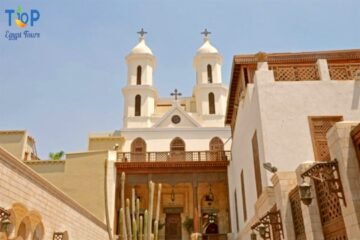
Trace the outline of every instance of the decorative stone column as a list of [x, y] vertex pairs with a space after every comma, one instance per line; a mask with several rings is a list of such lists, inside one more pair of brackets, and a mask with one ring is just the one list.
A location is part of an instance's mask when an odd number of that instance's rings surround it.
[[316, 63], [318, 71], [320, 78], [320, 80], [325, 81], [329, 81], [331, 80], [329, 71], [328, 64], [326, 59], [318, 59]]
[[275, 82], [275, 79], [274, 74], [272, 70], [269, 70], [269, 68], [267, 60], [267, 54], [262, 52], [260, 52], [255, 55], [257, 59], [257, 70], [255, 71], [254, 80], [255, 85], [262, 84], [262, 83]]
[[[313, 180], [311, 180], [311, 194], [313, 197], [312, 203], [308, 206], [307, 206], [302, 203], [301, 202], [302, 215], [303, 213], [304, 226], [306, 234], [306, 239], [309, 240], [324, 240], [321, 221], [320, 216], [318, 205], [316, 198], [316, 194]], [[309, 161], [301, 164], [297, 167], [296, 172], [297, 180], [299, 185], [302, 181], [301, 174], [305, 171], [310, 167], [311, 167], [314, 162], [313, 161]]]
[[351, 139], [351, 130], [360, 122], [338, 122], [327, 132], [327, 137], [330, 153], [332, 159], [337, 159], [339, 167], [340, 176], [344, 192], [347, 205], [346, 208], [341, 200], [340, 203], [346, 229], [348, 239], [353, 240], [358, 239], [360, 235], [360, 190], [359, 167], [355, 149]]

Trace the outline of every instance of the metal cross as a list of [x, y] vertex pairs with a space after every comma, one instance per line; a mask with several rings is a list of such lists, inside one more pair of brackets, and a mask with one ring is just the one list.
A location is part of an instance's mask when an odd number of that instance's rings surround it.
[[183, 94], [177, 91], [179, 90], [175, 89], [173, 93], [170, 93], [170, 95], [175, 97], [175, 101], [176, 100], [179, 98], [177, 97], [182, 95]]
[[139, 37], [144, 38], [144, 35], [148, 33], [145, 31], [144, 30], [142, 27], [141, 30], [138, 32], [137, 33], [141, 36]]
[[208, 31], [206, 27], [205, 30], [202, 32], [200, 33], [203, 34], [206, 39], [207, 39], [209, 34], [210, 34], [212, 33]]

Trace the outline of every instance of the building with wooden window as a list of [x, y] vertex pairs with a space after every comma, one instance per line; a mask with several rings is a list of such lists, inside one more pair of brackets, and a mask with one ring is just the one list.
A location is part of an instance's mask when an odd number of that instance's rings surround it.
[[[127, 198], [131, 199], [133, 195], [140, 200], [139, 211], [141, 216], [149, 205], [149, 181], [162, 184], [162, 191], [160, 196], [159, 227], [159, 239], [180, 240], [190, 238], [191, 233], [196, 232], [202, 234], [204, 239], [225, 239], [230, 231], [230, 218], [228, 197], [228, 167], [230, 160], [231, 132], [229, 127], [224, 126], [228, 89], [222, 82], [221, 73], [222, 57], [218, 51], [210, 42], [206, 30], [203, 43], [196, 53], [193, 62], [196, 74], [192, 96], [183, 96], [177, 89], [168, 97], [159, 97], [154, 84], [153, 76], [157, 59], [145, 42], [144, 31], [141, 31], [139, 41], [126, 58], [128, 73], [123, 90], [124, 102], [124, 125], [122, 129], [110, 132], [90, 134], [88, 149], [82, 152], [66, 153], [66, 160], [39, 160], [36, 156], [36, 149], [33, 139], [28, 136], [26, 131], [12, 131], [0, 132], [0, 145], [6, 149], [48, 181], [55, 185], [69, 197], [91, 212], [92, 220], [101, 221], [100, 228], [94, 237], [81, 238], [70, 226], [59, 226], [59, 230], [65, 229], [68, 239], [104, 239], [100, 234], [107, 234], [113, 239], [124, 239], [124, 235], [119, 238], [121, 224], [119, 220], [121, 204], [120, 194], [123, 189]], [[48, 232], [56, 227], [44, 221], [41, 231], [46, 233], [45, 238], [50, 240]], [[125, 188], [121, 188], [121, 174], [126, 173]], [[33, 236], [22, 234], [18, 225], [13, 236]], [[32, 206], [39, 211], [40, 216], [46, 215], [42, 206]], [[10, 209], [12, 201], [2, 204], [0, 198], [0, 206]], [[158, 194], [153, 201], [157, 202]]]
[[233, 139], [232, 146], [232, 159], [229, 170], [229, 194], [233, 235], [234, 239], [293, 239], [297, 240], [308, 239], [358, 239], [360, 235], [360, 201], [359, 160], [360, 84], [360, 50], [343, 50], [339, 51], [290, 53], [260, 53], [252, 55], [234, 55], [226, 118], [226, 123], [231, 126]]

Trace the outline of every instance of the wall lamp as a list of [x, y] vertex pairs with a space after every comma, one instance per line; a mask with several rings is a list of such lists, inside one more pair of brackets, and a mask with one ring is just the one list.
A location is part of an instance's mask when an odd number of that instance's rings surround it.
[[274, 231], [272, 232], [277, 231], [281, 234], [282, 238], [284, 238], [283, 229], [280, 211], [278, 210], [273, 211], [272, 209], [272, 211], [268, 211], [264, 216], [260, 218], [258, 222], [251, 226], [251, 230], [253, 231], [250, 236], [251, 236], [251, 240], [256, 240], [256, 234], [254, 230], [258, 232], [261, 238], [265, 240], [271, 240], [270, 227], [270, 225], [273, 230]]
[[205, 201], [207, 202], [210, 207], [213, 201], [214, 203], [214, 194], [212, 192], [211, 184], [209, 184], [209, 192], [203, 197], [205, 197]]
[[0, 208], [0, 218], [1, 232], [7, 232], [7, 229], [8, 227], [11, 223], [10, 219], [9, 219], [11, 214], [10, 213], [9, 211], [1, 207]]
[[300, 198], [303, 203], [307, 206], [311, 204], [312, 200], [311, 189], [311, 185], [304, 180], [305, 176], [318, 182], [325, 182], [328, 189], [331, 193], [336, 194], [338, 199], [342, 199], [345, 207], [347, 206], [339, 171], [338, 162], [335, 158], [334, 160], [325, 162], [318, 162], [313, 165], [303, 173], [301, 175], [303, 182], [299, 186]]

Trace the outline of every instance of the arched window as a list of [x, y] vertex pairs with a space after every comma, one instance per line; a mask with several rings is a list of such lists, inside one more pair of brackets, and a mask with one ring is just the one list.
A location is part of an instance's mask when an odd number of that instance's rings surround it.
[[137, 68], [137, 78], [136, 83], [137, 85], [141, 85], [141, 78], [142, 72], [142, 68], [143, 67], [139, 66]]
[[137, 138], [132, 142], [131, 147], [131, 161], [145, 161], [146, 159], [146, 142], [141, 138]]
[[212, 83], [213, 82], [212, 73], [212, 68], [210, 64], [208, 64], [207, 67], [207, 73], [208, 79], [208, 83]]
[[212, 138], [209, 145], [210, 153], [210, 159], [208, 160], [212, 161], [223, 160], [225, 155], [224, 154], [224, 144], [222, 140], [218, 137], [213, 137], [215, 138]]
[[173, 161], [185, 161], [185, 143], [181, 138], [177, 137], [171, 141], [170, 146], [170, 160]]
[[214, 92], [213, 94], [212, 92], [208, 94], [209, 110], [209, 114], [215, 114], [215, 99]]
[[141, 97], [140, 95], [136, 95], [135, 98], [135, 116], [141, 116]]

